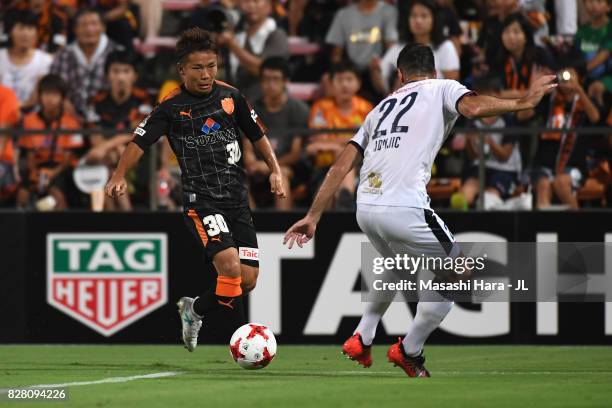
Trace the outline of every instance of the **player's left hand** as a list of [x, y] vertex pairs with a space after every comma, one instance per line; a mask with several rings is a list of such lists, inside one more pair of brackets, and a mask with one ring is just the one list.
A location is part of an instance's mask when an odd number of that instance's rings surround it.
[[288, 244], [288, 248], [291, 249], [295, 242], [301, 248], [306, 243], [314, 236], [316, 229], [316, 222], [312, 218], [307, 215], [307, 216], [298, 221], [291, 227], [287, 231], [284, 237], [283, 244]]
[[282, 180], [283, 180], [282, 176], [280, 173], [272, 172], [270, 175], [269, 179], [271, 187], [271, 192], [277, 196], [281, 198], [285, 198], [286, 196]]

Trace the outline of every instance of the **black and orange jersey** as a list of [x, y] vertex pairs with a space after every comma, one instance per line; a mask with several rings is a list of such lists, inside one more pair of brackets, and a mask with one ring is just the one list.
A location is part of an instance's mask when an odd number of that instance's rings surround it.
[[[56, 135], [48, 134], [30, 134], [22, 135], [18, 141], [18, 146], [32, 156], [34, 164], [38, 166], [48, 163], [62, 164], [66, 158], [66, 153], [68, 153], [70, 164], [75, 165], [78, 159], [77, 154], [79, 150], [83, 148], [84, 144], [83, 136], [80, 134], [64, 134]], [[21, 127], [25, 130], [79, 129], [81, 126], [75, 117], [65, 111], [60, 117], [53, 120], [46, 120], [40, 112], [34, 111], [24, 116], [22, 120]]]
[[129, 98], [122, 103], [118, 104], [112, 97], [109, 91], [103, 91], [92, 98], [90, 105], [90, 109], [87, 115], [87, 121], [90, 125], [105, 128], [110, 128], [118, 130], [125, 130], [130, 131], [136, 127], [151, 111], [151, 99], [147, 92], [139, 88], [134, 88]]
[[144, 150], [163, 136], [167, 136], [181, 169], [184, 199], [184, 205], [194, 207], [204, 202], [208, 205], [214, 204], [224, 208], [234, 208], [248, 206], [246, 175], [243, 165], [241, 149], [241, 132], [253, 143], [265, 135], [265, 128], [258, 116], [246, 99], [237, 89], [216, 80], [210, 94], [202, 96], [191, 93], [182, 86], [170, 94], [153, 111], [135, 130], [134, 142]]

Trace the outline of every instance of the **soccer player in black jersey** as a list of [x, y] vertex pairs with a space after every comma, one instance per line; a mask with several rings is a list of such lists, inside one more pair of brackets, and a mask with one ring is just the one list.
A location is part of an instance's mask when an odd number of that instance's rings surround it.
[[182, 174], [184, 213], [187, 224], [204, 249], [207, 259], [212, 262], [218, 274], [216, 286], [197, 298], [183, 297], [178, 303], [182, 324], [182, 337], [187, 349], [192, 352], [197, 345], [197, 338], [204, 316], [220, 311], [224, 314], [222, 332], [229, 337], [235, 328], [245, 323], [241, 296], [255, 287], [258, 274], [258, 249], [256, 235], [248, 203], [245, 171], [241, 159], [241, 132], [245, 135], [260, 153], [271, 170], [270, 180], [271, 192], [281, 197], [285, 196], [280, 167], [257, 114], [238, 90], [215, 79], [217, 72], [217, 47], [212, 34], [198, 28], [183, 31], [176, 45], [177, 65], [183, 84], [158, 105], [152, 112], [134, 131], [134, 137], [125, 150], [116, 169], [106, 187], [106, 193], [111, 197], [126, 194], [125, 172], [135, 165], [146, 149], [161, 137], [166, 136], [178, 160]]

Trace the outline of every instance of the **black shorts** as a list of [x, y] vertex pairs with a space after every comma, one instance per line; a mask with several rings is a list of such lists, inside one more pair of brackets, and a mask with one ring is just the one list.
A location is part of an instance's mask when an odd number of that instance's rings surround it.
[[[489, 168], [485, 168], [485, 188], [495, 188], [503, 199], [506, 199], [513, 195], [519, 183], [518, 171], [507, 171]], [[468, 178], [479, 178], [479, 168], [476, 166], [471, 166], [464, 176], [464, 181]]]
[[217, 252], [233, 247], [237, 249], [242, 264], [258, 267], [259, 263], [257, 238], [250, 208], [245, 207], [230, 209], [223, 209], [212, 206], [199, 206], [195, 208], [186, 208], [183, 214], [186, 224], [196, 239], [203, 247], [207, 263], [212, 261]]

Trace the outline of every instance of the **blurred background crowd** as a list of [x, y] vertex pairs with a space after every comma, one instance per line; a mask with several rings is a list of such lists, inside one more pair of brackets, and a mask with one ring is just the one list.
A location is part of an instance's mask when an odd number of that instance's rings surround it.
[[[455, 79], [480, 93], [506, 97], [520, 97], [539, 74], [558, 73], [561, 84], [537, 109], [507, 116], [472, 121], [461, 119], [436, 159], [428, 189], [435, 208], [546, 209], [612, 207], [610, 159], [612, 150], [612, 29], [610, 0], [223, 0], [0, 0], [0, 129], [0, 207], [33, 210], [98, 209], [128, 211], [147, 208], [180, 209], [180, 170], [166, 140], [161, 140], [129, 175], [130, 195], [112, 201], [81, 185], [101, 168], [111, 173], [135, 126], [144, 119], [157, 102], [179, 85], [173, 50], [178, 32], [195, 25], [216, 33], [221, 52], [218, 78], [239, 88], [247, 96], [269, 130], [269, 136], [291, 193], [288, 199], [275, 201], [269, 192], [267, 167], [247, 142], [243, 144], [244, 163], [249, 177], [251, 206], [279, 210], [307, 207], [331, 164], [371, 109], [389, 92], [398, 87], [394, 64], [402, 46], [413, 41], [432, 46], [439, 78]], [[338, 209], [353, 209], [357, 172], [346, 177], [332, 207]]]

